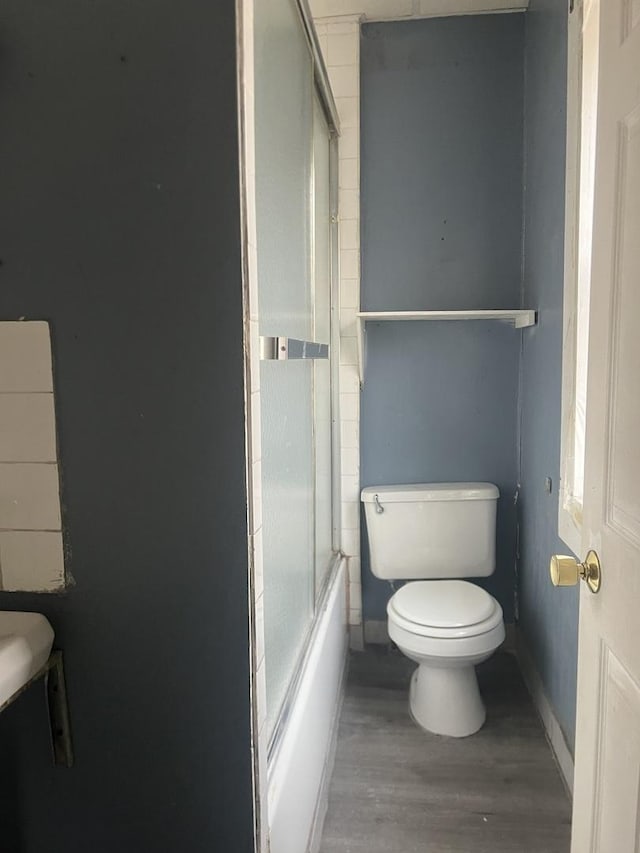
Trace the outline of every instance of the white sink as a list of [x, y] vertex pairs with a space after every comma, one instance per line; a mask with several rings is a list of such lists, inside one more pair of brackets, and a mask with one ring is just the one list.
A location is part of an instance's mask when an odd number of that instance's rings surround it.
[[0, 611], [0, 708], [40, 670], [49, 658], [54, 638], [54, 632], [46, 617], [38, 613], [24, 612]]

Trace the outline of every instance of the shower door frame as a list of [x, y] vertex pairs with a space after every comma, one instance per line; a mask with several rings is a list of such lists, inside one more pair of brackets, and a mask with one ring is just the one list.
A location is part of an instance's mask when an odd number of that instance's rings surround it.
[[262, 591], [261, 485], [256, 476], [256, 456], [260, 457], [260, 433], [259, 396], [260, 344], [257, 319], [258, 292], [257, 273], [255, 185], [255, 135], [254, 114], [253, 5], [259, 0], [236, 0], [237, 24], [240, 181], [241, 185], [241, 219], [243, 258], [243, 292], [245, 375], [245, 424], [249, 567], [248, 589], [250, 622], [249, 635], [251, 675], [255, 850], [265, 852], [268, 846], [268, 821], [267, 810], [268, 768], [274, 764], [286, 730], [287, 721], [294, 704], [306, 661], [313, 644], [315, 629], [344, 556], [341, 549], [341, 525], [339, 379], [340, 354], [339, 303], [338, 137], [339, 120], [327, 72], [307, 0], [292, 0], [299, 14], [313, 65], [313, 96], [319, 99], [329, 131], [330, 283], [330, 388], [331, 410], [332, 524], [333, 558], [319, 589], [315, 589], [314, 611], [272, 735], [268, 742], [265, 735], [266, 700], [264, 676], [264, 621], [259, 601]]
[[[329, 168], [330, 172], [329, 201], [331, 225], [330, 232], [330, 397], [332, 433], [331, 440], [332, 499], [332, 539], [333, 555], [320, 587], [316, 587], [317, 564], [314, 568], [314, 609], [294, 670], [279, 711], [277, 721], [267, 747], [267, 761], [270, 766], [276, 759], [296, 697], [304, 668], [305, 661], [312, 646], [317, 620], [343, 556], [340, 540], [341, 529], [340, 516], [340, 451], [339, 384], [339, 269], [338, 170], [337, 126], [333, 126], [317, 78], [316, 57], [312, 50], [314, 69], [314, 93], [324, 111], [329, 131]], [[303, 0], [291, 0], [302, 10], [307, 5]], [[312, 227], [312, 257], [315, 256], [314, 230]], [[311, 36], [307, 33], [310, 50], [313, 43]], [[313, 400], [315, 404], [315, 382]], [[315, 433], [313, 443], [315, 452]]]

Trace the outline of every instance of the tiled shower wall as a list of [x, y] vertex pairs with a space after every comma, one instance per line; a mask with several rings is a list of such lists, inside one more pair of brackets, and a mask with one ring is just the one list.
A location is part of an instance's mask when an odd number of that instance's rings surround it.
[[352, 645], [358, 648], [362, 643], [362, 607], [360, 545], [360, 463], [359, 432], [360, 398], [356, 328], [360, 289], [360, 256], [359, 137], [360, 129], [359, 102], [359, 16], [334, 18], [317, 18], [315, 23], [339, 115], [341, 130], [339, 144], [340, 293], [340, 368], [339, 372], [341, 435], [341, 506], [342, 550], [348, 556], [349, 574], [349, 617]]

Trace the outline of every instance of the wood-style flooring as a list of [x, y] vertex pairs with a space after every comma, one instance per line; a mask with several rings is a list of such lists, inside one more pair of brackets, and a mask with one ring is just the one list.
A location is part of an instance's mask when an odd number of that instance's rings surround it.
[[469, 738], [458, 739], [426, 734], [413, 723], [408, 714], [408, 683], [414, 664], [397, 651], [375, 646], [366, 652], [352, 654], [344, 704], [340, 721], [336, 758], [320, 853], [569, 853], [571, 806], [539, 719], [521, 677], [515, 657], [499, 652], [479, 668], [479, 683], [487, 708], [487, 721], [481, 731]]

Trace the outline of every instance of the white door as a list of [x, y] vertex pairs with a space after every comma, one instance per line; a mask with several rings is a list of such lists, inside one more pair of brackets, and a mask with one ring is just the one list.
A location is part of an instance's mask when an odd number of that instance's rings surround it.
[[602, 565], [602, 588], [596, 596], [581, 584], [577, 724], [572, 853], [639, 853], [640, 849], [640, 0], [603, 0], [585, 3], [586, 26], [598, 34], [599, 69], [586, 429], [583, 547], [596, 549]]

